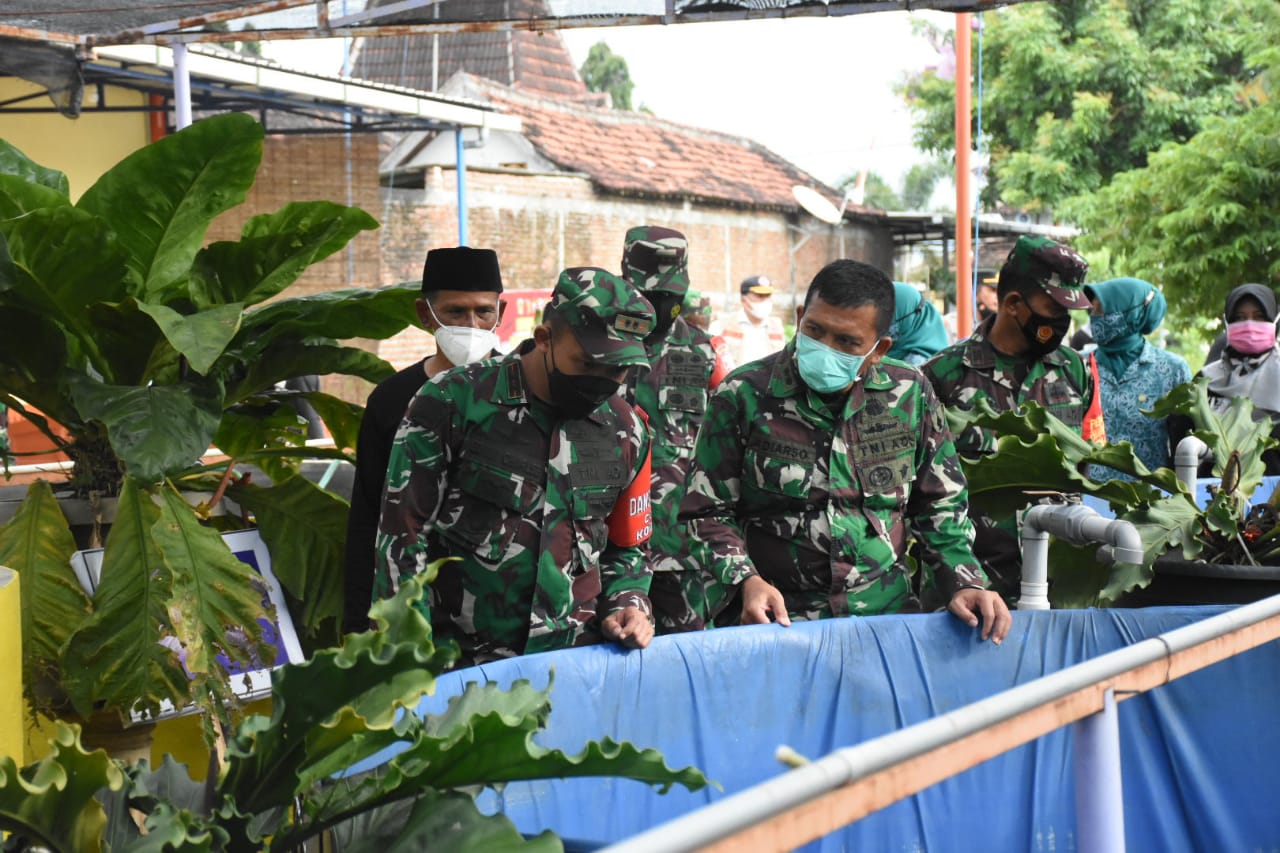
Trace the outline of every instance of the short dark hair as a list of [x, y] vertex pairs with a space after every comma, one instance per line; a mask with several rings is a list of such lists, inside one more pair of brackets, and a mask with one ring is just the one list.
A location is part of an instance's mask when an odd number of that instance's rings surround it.
[[869, 264], [849, 259], [840, 259], [830, 263], [817, 273], [806, 292], [805, 305], [806, 310], [816, 296], [834, 307], [856, 307], [873, 304], [877, 310], [876, 333], [883, 337], [888, 331], [895, 313], [895, 296], [892, 280], [879, 269]]
[[1007, 294], [1016, 292], [1026, 300], [1036, 292], [1046, 292], [1041, 284], [1041, 279], [1034, 275], [1020, 274], [1009, 265], [1005, 265], [1000, 271], [997, 292], [998, 299], [1002, 302]]

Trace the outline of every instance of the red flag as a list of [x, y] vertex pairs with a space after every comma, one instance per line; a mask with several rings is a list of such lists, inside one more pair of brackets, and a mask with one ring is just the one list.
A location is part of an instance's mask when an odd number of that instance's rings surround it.
[[1104, 419], [1101, 403], [1101, 392], [1099, 375], [1095, 353], [1090, 353], [1088, 363], [1092, 378], [1092, 397], [1089, 405], [1084, 415], [1081, 432], [1084, 439], [1096, 445], [1101, 446], [1107, 444]]

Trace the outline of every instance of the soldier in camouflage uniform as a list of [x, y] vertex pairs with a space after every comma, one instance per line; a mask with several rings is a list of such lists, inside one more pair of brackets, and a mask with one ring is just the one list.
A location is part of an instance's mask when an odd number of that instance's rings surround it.
[[[1040, 404], [1065, 423], [1079, 430], [1094, 389], [1091, 375], [1081, 356], [1061, 343], [1070, 323], [1069, 309], [1087, 309], [1090, 304], [1082, 289], [1088, 263], [1073, 250], [1044, 237], [1020, 237], [999, 273], [997, 313], [981, 322], [970, 337], [941, 351], [922, 367], [942, 405], [970, 410], [978, 399], [985, 397], [996, 411], [1012, 411], [1028, 400]], [[1016, 597], [1021, 576], [1016, 518], [993, 519], [974, 512], [977, 535], [975, 550], [996, 589], [1009, 598]], [[958, 452], [967, 459], [994, 452], [995, 435], [973, 427], [955, 438]]]
[[654, 527], [649, 549], [653, 580], [649, 591], [659, 634], [702, 629], [706, 623], [709, 595], [713, 603], [720, 599], [714, 584], [708, 589], [707, 576], [690, 562], [686, 527], [677, 520], [679, 505], [685, 491], [694, 442], [705, 412], [709, 392], [725, 374], [708, 333], [688, 324], [680, 314], [688, 288], [687, 241], [683, 233], [659, 226], [638, 226], [627, 231], [622, 260], [622, 275], [655, 306], [655, 328], [644, 341], [649, 364], [633, 367], [626, 378], [627, 400], [645, 411], [653, 436], [651, 489]]
[[648, 593], [650, 574], [642, 547], [649, 537], [649, 434], [639, 414], [617, 394], [628, 366], [647, 363], [642, 339], [653, 328], [653, 308], [624, 281], [600, 268], [573, 268], [561, 273], [540, 326], [513, 354], [444, 372], [425, 385], [411, 404], [393, 445], [379, 532], [374, 597], [391, 596], [401, 578], [420, 572], [431, 562], [449, 556], [430, 589], [429, 615], [437, 638], [457, 641], [465, 664], [611, 639], [628, 647], [644, 647], [654, 634]]
[[1001, 642], [1011, 623], [1007, 608], [997, 595], [985, 590], [985, 579], [970, 549], [973, 528], [967, 516], [967, 490], [940, 406], [916, 369], [883, 357], [893, 342], [885, 336], [893, 315], [893, 283], [873, 266], [842, 259], [825, 267], [814, 279], [798, 315], [797, 337], [782, 350], [734, 370], [716, 392], [699, 437], [681, 517], [691, 521], [698, 555], [719, 581], [739, 591], [742, 623], [899, 612], [913, 608], [912, 577], [904, 556], [910, 536], [919, 541], [926, 569], [950, 597], [949, 610], [970, 625], [983, 624], [982, 637]]

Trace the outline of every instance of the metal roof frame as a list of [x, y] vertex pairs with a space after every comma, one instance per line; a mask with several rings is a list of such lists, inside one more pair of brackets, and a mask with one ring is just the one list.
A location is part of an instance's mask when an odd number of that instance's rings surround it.
[[[188, 57], [193, 112], [255, 111], [268, 132], [283, 134], [436, 130], [464, 127], [519, 132], [521, 122], [481, 102], [348, 78], [291, 70], [262, 60], [232, 55], [225, 51], [194, 46]], [[98, 92], [93, 105], [80, 107], [80, 112], [168, 112], [172, 107], [175, 61], [173, 48], [154, 45], [104, 46], [95, 50], [93, 58], [79, 62], [84, 85]], [[40, 92], [0, 103], [0, 114], [68, 112], [48, 102], [40, 106], [28, 104], [46, 93]], [[165, 105], [108, 103], [108, 88], [121, 88], [166, 98]], [[281, 114], [302, 118], [304, 122], [272, 121]]]
[[[892, 211], [884, 214], [895, 246], [908, 246], [923, 243], [952, 241], [955, 237], [955, 217], [953, 213], [946, 213], [922, 211]], [[979, 240], [1016, 238], [1023, 235], [1044, 236], [1059, 241], [1068, 240], [1080, 234], [1079, 230], [1073, 227], [1050, 225], [1010, 220], [984, 215], [980, 220]]]
[[[0, 11], [0, 35], [47, 43], [72, 45], [86, 51], [98, 45], [244, 41], [243, 32], [208, 30], [211, 24], [236, 21], [276, 12], [313, 8], [316, 14], [308, 26], [255, 28], [254, 40], [348, 37], [352, 38], [495, 30], [536, 30], [699, 23], [718, 21], [811, 17], [837, 17], [875, 12], [929, 10], [956, 12], [978, 12], [1035, 0], [615, 0], [601, 5], [606, 11], [519, 17], [479, 14], [471, 18], [447, 21], [430, 19], [426, 11], [437, 5], [437, 0], [405, 0], [339, 17], [330, 16], [330, 5], [339, 0], [259, 0], [249, 3], [232, 0], [158, 0], [134, 4], [129, 8], [103, 8], [102, 0], [19, 0], [41, 8]], [[651, 12], [611, 12], [607, 9], [655, 9]], [[174, 9], [187, 10], [190, 14], [172, 18]]]

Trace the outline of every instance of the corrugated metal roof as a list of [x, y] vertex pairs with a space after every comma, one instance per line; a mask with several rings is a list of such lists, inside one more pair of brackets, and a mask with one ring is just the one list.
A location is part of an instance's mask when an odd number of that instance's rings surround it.
[[898, 10], [982, 11], [1034, 0], [674, 0], [668, 9], [668, 0], [547, 0], [542, 12], [531, 12], [519, 0], [480, 0], [451, 4], [446, 12], [434, 0], [398, 0], [377, 7], [351, 0], [259, 0], [252, 2], [226, 0], [12, 0], [0, 12], [0, 36], [79, 45], [239, 40], [242, 36], [210, 29], [210, 24], [253, 18], [257, 38], [266, 40], [283, 38], [389, 36], [422, 33], [541, 30], [624, 25], [695, 23], [722, 20], [836, 16]]
[[[488, 79], [532, 93], [603, 104], [603, 96], [588, 90], [578, 73], [567, 49], [556, 31], [533, 32], [507, 30], [495, 31], [447, 33], [432, 37], [409, 35], [361, 39], [354, 51], [353, 74], [360, 78], [435, 91], [456, 73], [463, 72]], [[513, 15], [527, 17], [545, 13], [544, 0], [510, 0], [507, 5]], [[472, 0], [445, 0], [437, 6], [443, 15], [452, 15], [455, 8], [471, 8]], [[383, 6], [392, 0], [379, 0]]]

